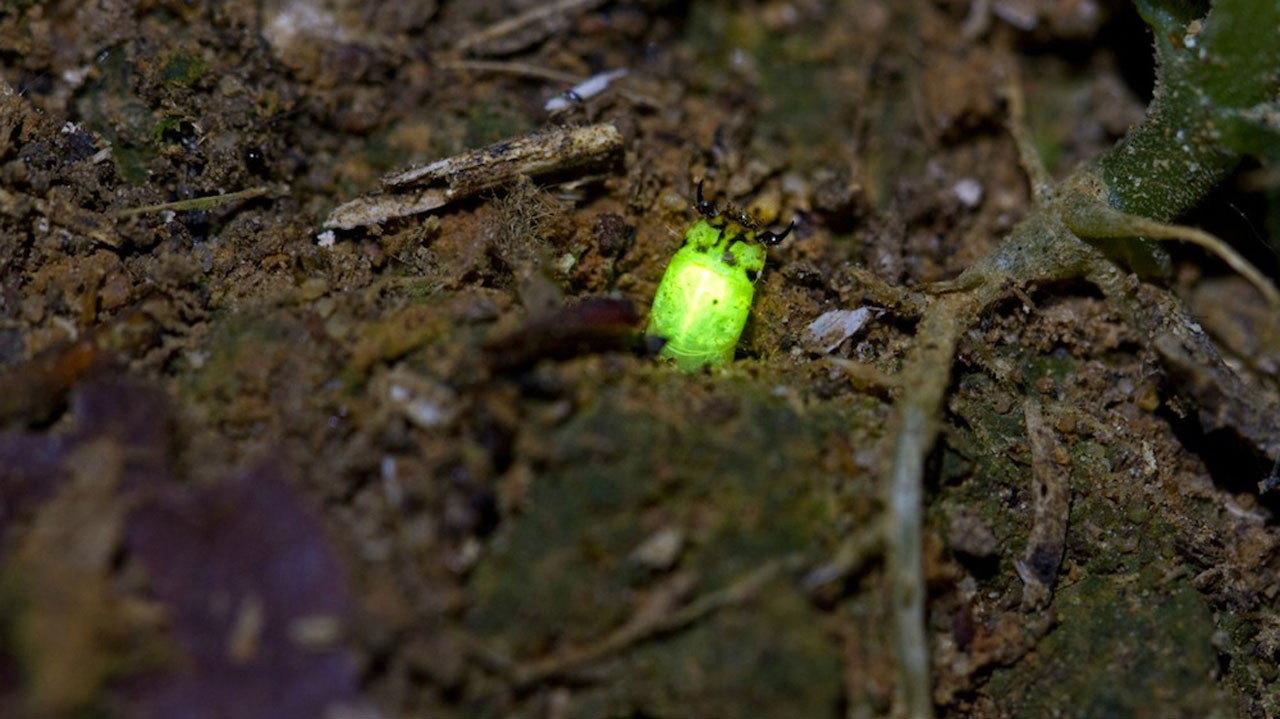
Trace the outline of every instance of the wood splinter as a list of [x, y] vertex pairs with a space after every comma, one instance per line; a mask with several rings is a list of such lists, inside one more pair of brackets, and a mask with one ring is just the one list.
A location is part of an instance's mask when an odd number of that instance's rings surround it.
[[1032, 457], [1033, 491], [1033, 523], [1022, 558], [1014, 564], [1023, 584], [1022, 607], [1024, 611], [1038, 610], [1048, 605], [1051, 600], [1056, 577], [1064, 552], [1069, 509], [1069, 488], [1066, 474], [1056, 458], [1059, 448], [1052, 431], [1045, 422], [1038, 399], [1028, 399], [1024, 405], [1024, 418]]
[[623, 144], [622, 136], [612, 124], [602, 123], [588, 126], [556, 128], [472, 150], [422, 166], [399, 171], [381, 179], [384, 192], [356, 198], [335, 208], [323, 224], [327, 229], [353, 229], [429, 211], [508, 183], [520, 176], [534, 177], [605, 164], [617, 156]]

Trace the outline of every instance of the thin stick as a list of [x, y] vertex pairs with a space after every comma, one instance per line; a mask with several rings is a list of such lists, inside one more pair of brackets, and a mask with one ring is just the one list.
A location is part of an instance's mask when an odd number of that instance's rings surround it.
[[859, 571], [874, 558], [883, 552], [886, 529], [884, 519], [879, 520], [846, 538], [830, 561], [808, 573], [801, 582], [801, 588], [810, 595], [814, 594], [824, 587], [843, 580]]
[[1008, 128], [1018, 150], [1020, 162], [1029, 178], [1034, 199], [1039, 204], [1051, 199], [1053, 192], [1053, 181], [1035, 148], [1034, 142], [1026, 124], [1024, 95], [1017, 64], [1011, 61], [1008, 65], [1009, 78], [1007, 86], [1008, 114]]
[[1068, 523], [1070, 495], [1066, 473], [1057, 462], [1057, 440], [1046, 423], [1038, 400], [1029, 398], [1024, 402], [1024, 421], [1032, 457], [1033, 493], [1033, 519], [1031, 531], [1021, 559], [1015, 562], [1015, 567], [1024, 585], [1022, 603], [1024, 611], [1038, 610], [1048, 605], [1052, 599], [1053, 588], [1064, 550]]
[[754, 597], [762, 587], [784, 573], [798, 568], [803, 560], [798, 554], [770, 561], [744, 574], [724, 588], [705, 594], [681, 608], [673, 611], [641, 611], [628, 623], [598, 642], [580, 649], [529, 664], [510, 668], [510, 678], [517, 687], [529, 687], [569, 673], [574, 669], [612, 655], [651, 638], [683, 628], [719, 610], [744, 603]]
[[126, 218], [146, 214], [167, 211], [209, 210], [233, 202], [263, 196], [269, 193], [270, 188], [264, 185], [230, 193], [170, 202], [121, 210], [116, 212], [116, 218]]
[[968, 14], [961, 27], [961, 36], [969, 41], [975, 40], [989, 29], [991, 22], [991, 0], [970, 0], [970, 6]]
[[569, 85], [575, 85], [587, 79], [573, 74], [545, 68], [525, 63], [497, 61], [475, 60], [445, 60], [438, 63], [437, 67], [448, 70], [456, 70], [473, 72], [502, 74], [546, 80], [550, 82]]
[[525, 12], [487, 27], [460, 40], [454, 47], [455, 51], [461, 53], [513, 33], [526, 26], [560, 14], [567, 14], [579, 11], [586, 11], [603, 4], [607, 0], [559, 0], [551, 3], [534, 7]]
[[906, 317], [915, 318], [923, 314], [928, 304], [928, 299], [919, 294], [903, 288], [889, 284], [869, 270], [852, 264], [846, 270], [856, 282], [866, 298], [877, 304], [893, 308], [897, 313]]

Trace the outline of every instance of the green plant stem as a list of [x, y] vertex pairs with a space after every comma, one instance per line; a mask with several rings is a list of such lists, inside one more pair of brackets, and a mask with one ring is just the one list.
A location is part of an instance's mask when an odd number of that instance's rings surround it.
[[1157, 220], [1168, 220], [1186, 211], [1215, 187], [1241, 160], [1239, 149], [1224, 143], [1224, 133], [1241, 111], [1277, 98], [1280, 64], [1280, 4], [1272, 0], [1219, 0], [1202, 20], [1195, 20], [1187, 3], [1176, 0], [1135, 0], [1140, 13], [1153, 30], [1160, 74], [1146, 119], [1099, 159], [1111, 206], [1119, 210]]

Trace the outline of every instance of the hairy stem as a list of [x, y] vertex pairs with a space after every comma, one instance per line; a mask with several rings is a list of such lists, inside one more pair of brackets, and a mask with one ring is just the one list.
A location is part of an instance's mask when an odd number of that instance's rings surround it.
[[1196, 19], [1188, 2], [1181, 0], [1137, 0], [1135, 4], [1153, 31], [1160, 70], [1156, 90], [1145, 120], [1099, 160], [1113, 208], [1157, 220], [1168, 220], [1184, 212], [1201, 199], [1240, 161], [1240, 152], [1222, 140], [1236, 112], [1276, 98], [1280, 52], [1276, 30], [1280, 25], [1280, 4], [1272, 0], [1219, 0], [1202, 20]]

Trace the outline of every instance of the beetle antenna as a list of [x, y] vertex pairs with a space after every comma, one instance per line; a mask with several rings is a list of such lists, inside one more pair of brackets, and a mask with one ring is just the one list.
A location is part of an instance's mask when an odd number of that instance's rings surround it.
[[699, 213], [709, 218], [712, 218], [718, 215], [718, 211], [714, 204], [704, 200], [703, 191], [704, 178], [699, 180], [696, 192], [696, 208]]
[[796, 225], [795, 220], [792, 220], [785, 230], [776, 234], [771, 231], [764, 231], [757, 236], [764, 244], [772, 246], [781, 243], [792, 231]]

